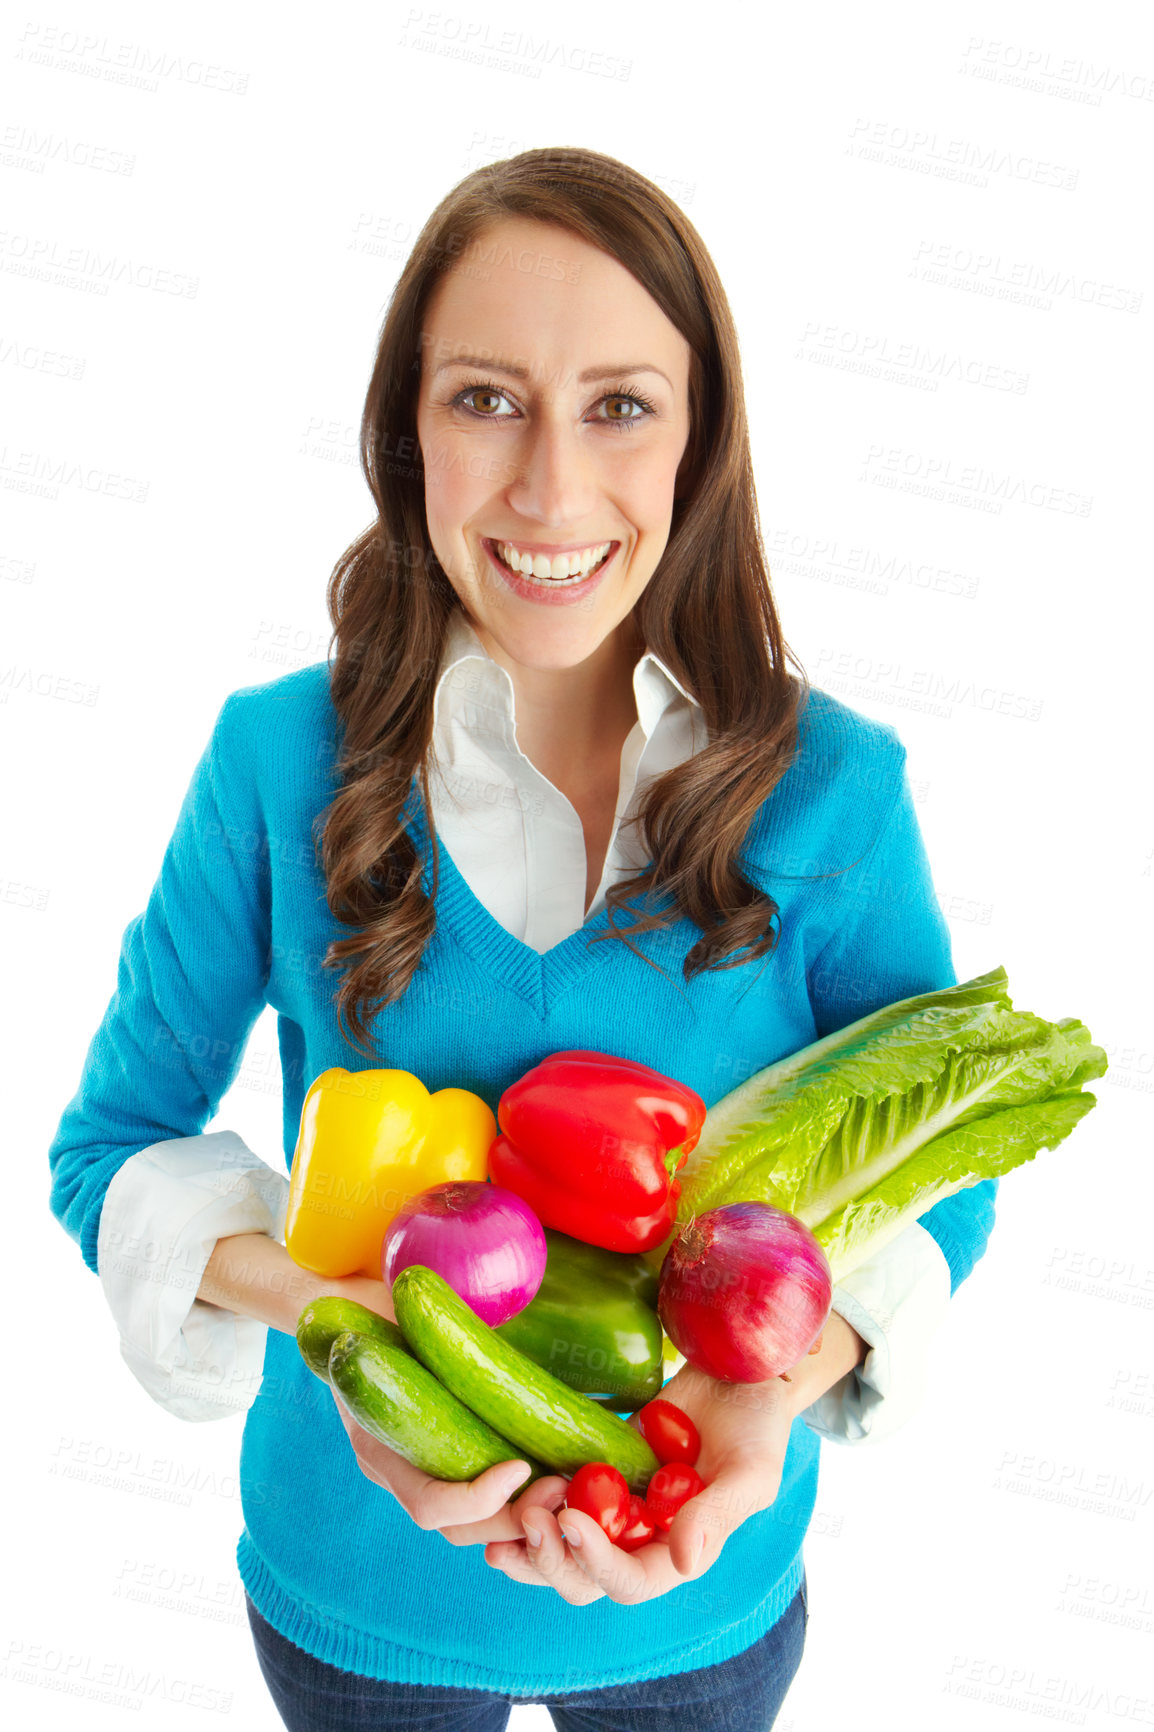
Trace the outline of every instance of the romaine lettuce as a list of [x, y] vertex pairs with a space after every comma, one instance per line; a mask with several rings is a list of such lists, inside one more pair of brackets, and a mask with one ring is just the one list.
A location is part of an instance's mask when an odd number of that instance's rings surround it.
[[[1009, 1171], [1064, 1139], [1096, 1101], [1081, 1086], [1106, 1071], [1106, 1055], [1076, 1018], [1052, 1022], [1012, 1008], [1003, 967], [956, 986], [897, 1001], [752, 1076], [713, 1106], [680, 1178], [677, 1224], [724, 1203], [761, 1200], [794, 1214], [810, 1227], [826, 1253], [836, 1282], [941, 1199], [966, 1186]], [[656, 1263], [673, 1239], [652, 1253]]]

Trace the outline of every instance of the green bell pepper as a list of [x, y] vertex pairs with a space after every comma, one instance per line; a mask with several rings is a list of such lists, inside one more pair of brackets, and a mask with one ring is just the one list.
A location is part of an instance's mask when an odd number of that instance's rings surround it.
[[664, 1383], [663, 1330], [656, 1310], [658, 1279], [640, 1253], [615, 1252], [580, 1241], [546, 1226], [547, 1266], [535, 1299], [496, 1329], [496, 1333], [569, 1386], [589, 1395], [603, 1406], [618, 1413], [635, 1411], [659, 1394]]

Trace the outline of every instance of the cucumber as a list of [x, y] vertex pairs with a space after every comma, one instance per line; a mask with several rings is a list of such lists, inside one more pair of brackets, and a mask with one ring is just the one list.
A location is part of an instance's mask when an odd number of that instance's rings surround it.
[[[464, 1405], [405, 1347], [349, 1330], [337, 1336], [330, 1351], [329, 1379], [354, 1419], [374, 1437], [428, 1475], [447, 1481], [471, 1480], [499, 1462], [517, 1460], [519, 1452]], [[510, 1495], [509, 1502], [546, 1471], [542, 1464], [528, 1457], [530, 1472]]]
[[399, 1325], [411, 1351], [458, 1399], [522, 1451], [571, 1477], [586, 1462], [605, 1462], [619, 1469], [632, 1491], [643, 1494], [660, 1462], [638, 1431], [537, 1364], [481, 1320], [436, 1271], [417, 1263], [405, 1267], [393, 1281], [391, 1295]]
[[371, 1311], [357, 1302], [339, 1295], [326, 1295], [310, 1301], [301, 1312], [296, 1327], [296, 1338], [300, 1352], [309, 1368], [327, 1382], [330, 1349], [337, 1336], [349, 1330], [386, 1342], [407, 1351], [402, 1333], [395, 1323]]

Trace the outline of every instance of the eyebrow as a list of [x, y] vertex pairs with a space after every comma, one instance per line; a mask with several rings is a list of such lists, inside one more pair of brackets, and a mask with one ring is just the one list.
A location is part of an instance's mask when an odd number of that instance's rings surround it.
[[[440, 362], [434, 370], [434, 376], [445, 368], [455, 366], [490, 369], [522, 380], [530, 377], [530, 368], [487, 357], [464, 355]], [[649, 363], [611, 364], [596, 366], [587, 369], [577, 376], [578, 382], [582, 384], [599, 381], [611, 376], [652, 372], [663, 378], [672, 390], [672, 383], [661, 369]]]

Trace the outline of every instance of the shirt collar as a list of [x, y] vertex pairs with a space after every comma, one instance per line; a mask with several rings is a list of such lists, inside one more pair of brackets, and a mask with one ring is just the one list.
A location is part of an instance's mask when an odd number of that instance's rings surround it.
[[[443, 652], [435, 697], [435, 717], [440, 718], [443, 707], [456, 712], [464, 699], [485, 710], [496, 712], [495, 720], [500, 727], [503, 719], [511, 736], [515, 696], [511, 676], [490, 655], [460, 608], [452, 612]], [[700, 704], [655, 652], [646, 649], [634, 667], [633, 686], [639, 721], [647, 739], [651, 737], [666, 710], [680, 701], [700, 712]]]

